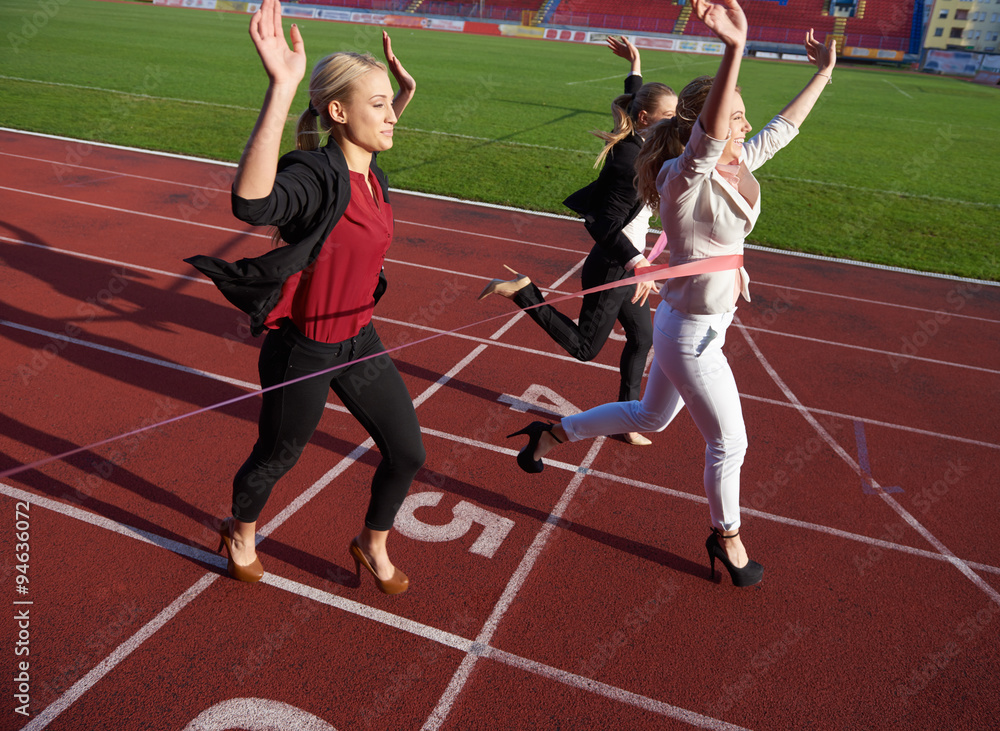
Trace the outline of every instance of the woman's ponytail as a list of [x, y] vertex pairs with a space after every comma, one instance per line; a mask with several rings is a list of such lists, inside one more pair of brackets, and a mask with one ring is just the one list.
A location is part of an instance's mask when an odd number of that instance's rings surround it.
[[622, 94], [612, 102], [612, 111], [614, 119], [614, 128], [610, 133], [599, 130], [595, 130], [590, 133], [605, 141], [604, 147], [598, 156], [594, 164], [595, 169], [601, 166], [613, 146], [633, 133], [635, 128], [633, 120], [629, 113], [630, 108], [634, 106], [635, 94]]
[[636, 158], [635, 165], [636, 172], [635, 187], [640, 199], [654, 210], [659, 210], [659, 192], [656, 186], [656, 180], [663, 163], [683, 152], [683, 145], [680, 141], [680, 129], [681, 123], [678, 117], [663, 119], [651, 128], [643, 145]]
[[296, 149], [309, 151], [318, 149], [320, 140], [319, 117], [317, 110], [311, 105], [299, 116], [296, 127], [295, 139]]
[[591, 133], [605, 141], [605, 145], [595, 161], [594, 167], [599, 168], [614, 145], [638, 131], [638, 121], [641, 113], [652, 114], [656, 111], [665, 97], [676, 97], [675, 92], [668, 86], [661, 83], [653, 82], [642, 85], [635, 94], [623, 94], [616, 98], [612, 104], [612, 111], [615, 123], [612, 132], [595, 131]]

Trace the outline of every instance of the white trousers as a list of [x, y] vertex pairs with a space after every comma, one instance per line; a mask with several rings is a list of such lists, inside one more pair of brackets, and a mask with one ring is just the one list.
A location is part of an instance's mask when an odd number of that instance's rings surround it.
[[726, 333], [735, 311], [717, 315], [692, 315], [674, 310], [665, 302], [660, 302], [654, 318], [654, 362], [641, 400], [605, 404], [573, 416], [562, 418], [562, 424], [571, 441], [634, 431], [643, 432], [662, 431], [686, 405], [706, 443], [704, 481], [705, 492], [709, 502], [712, 525], [727, 532], [740, 526], [739, 505], [740, 472], [748, 444], [739, 395], [731, 369], [722, 350]]

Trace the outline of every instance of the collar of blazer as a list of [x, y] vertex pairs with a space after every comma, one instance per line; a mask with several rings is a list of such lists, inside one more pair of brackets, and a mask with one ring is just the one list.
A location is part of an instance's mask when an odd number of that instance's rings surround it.
[[717, 169], [713, 169], [711, 175], [714, 187], [744, 214], [749, 220], [754, 221], [759, 213], [760, 190], [759, 183], [743, 161], [741, 161], [738, 175], [740, 180], [740, 189], [735, 188]]

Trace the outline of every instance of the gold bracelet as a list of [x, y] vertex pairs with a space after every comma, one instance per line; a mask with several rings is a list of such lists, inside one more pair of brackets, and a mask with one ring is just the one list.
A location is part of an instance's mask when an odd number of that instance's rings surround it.
[[828, 85], [832, 84], [832, 76], [828, 74], [824, 74], [819, 72], [815, 72], [814, 76], [818, 76], [825, 77], [828, 79], [827, 84]]

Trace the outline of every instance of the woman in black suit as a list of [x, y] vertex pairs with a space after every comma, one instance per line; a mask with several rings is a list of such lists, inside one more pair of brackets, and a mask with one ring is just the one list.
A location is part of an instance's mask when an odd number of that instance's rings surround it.
[[[583, 266], [581, 277], [584, 289], [626, 279], [635, 268], [651, 265], [644, 255], [646, 233], [651, 212], [639, 199], [634, 184], [634, 163], [643, 141], [643, 133], [656, 122], [674, 116], [677, 96], [669, 86], [658, 83], [642, 84], [639, 50], [628, 39], [608, 37], [608, 45], [614, 54], [631, 61], [631, 72], [625, 81], [625, 93], [615, 99], [612, 106], [616, 126], [612, 132], [594, 132], [606, 142], [594, 166], [603, 166], [595, 182], [569, 196], [563, 204], [583, 216], [585, 224], [595, 243]], [[641, 381], [647, 356], [652, 344], [652, 330], [648, 294], [659, 290], [653, 281], [630, 287], [622, 286], [583, 296], [578, 324], [551, 306], [534, 307], [526, 311], [562, 348], [581, 361], [593, 360], [610, 336], [616, 319], [622, 324], [626, 335], [626, 344], [621, 355], [619, 401], [637, 400], [641, 395]], [[511, 299], [522, 309], [544, 303], [542, 294], [526, 275], [510, 280], [492, 280], [478, 298], [495, 293]], [[638, 433], [621, 435], [630, 444], [647, 445], [651, 442]]]

